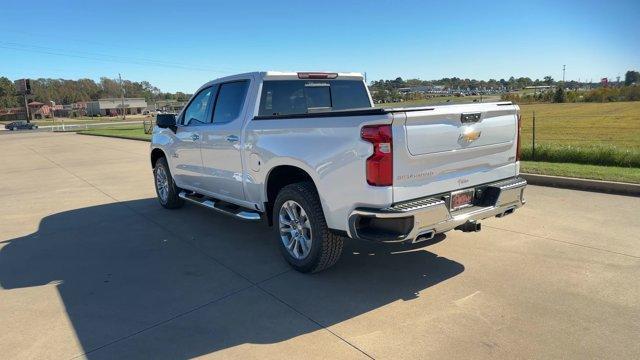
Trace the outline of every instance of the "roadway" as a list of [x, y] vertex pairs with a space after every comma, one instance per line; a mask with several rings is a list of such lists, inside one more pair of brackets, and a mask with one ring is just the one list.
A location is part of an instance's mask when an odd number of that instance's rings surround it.
[[514, 215], [485, 221], [481, 233], [451, 232], [419, 246], [378, 245], [350, 240], [339, 263], [328, 271], [308, 276], [290, 270], [279, 254], [273, 233], [262, 224], [244, 223], [190, 204], [176, 211], [165, 210], [156, 203], [146, 143], [63, 133], [23, 132], [0, 137], [0, 204], [0, 352], [3, 358], [94, 358], [189, 358], [199, 356], [215, 358], [453, 359], [484, 358], [640, 358], [640, 198], [530, 186], [527, 191], [528, 204]]

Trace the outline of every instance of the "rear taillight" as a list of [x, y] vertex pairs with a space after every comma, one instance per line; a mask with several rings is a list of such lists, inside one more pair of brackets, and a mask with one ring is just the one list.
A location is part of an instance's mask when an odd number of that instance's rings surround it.
[[521, 116], [518, 112], [517, 119], [517, 135], [516, 142], [517, 140], [516, 149], [516, 161], [520, 161], [521, 155]]
[[366, 176], [368, 184], [374, 186], [391, 186], [393, 183], [393, 155], [392, 132], [391, 125], [376, 125], [372, 126], [364, 126], [361, 131], [361, 138], [366, 141], [372, 143], [374, 152], [366, 161]]

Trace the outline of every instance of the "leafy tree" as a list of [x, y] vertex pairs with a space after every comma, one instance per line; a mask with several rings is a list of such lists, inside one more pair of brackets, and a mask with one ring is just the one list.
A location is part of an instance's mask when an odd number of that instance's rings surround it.
[[543, 79], [543, 81], [545, 84], [550, 86], [551, 85], [554, 83], [554, 79], [550, 76], [545, 76]]
[[640, 72], [631, 70], [626, 72], [625, 77], [625, 85], [630, 86], [628, 85], [636, 84], [640, 84]]
[[0, 108], [8, 108], [15, 107], [19, 106], [19, 101], [15, 91], [15, 87], [12, 81], [5, 77], [0, 77]]
[[558, 86], [554, 94], [553, 101], [553, 102], [558, 103], [564, 103], [565, 101], [565, 92], [563, 87], [562, 86]]

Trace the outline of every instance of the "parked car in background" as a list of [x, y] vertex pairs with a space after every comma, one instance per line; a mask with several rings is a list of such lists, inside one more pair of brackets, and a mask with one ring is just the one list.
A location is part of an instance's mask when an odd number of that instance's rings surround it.
[[150, 158], [159, 202], [166, 208], [179, 208], [186, 200], [244, 220], [265, 220], [271, 225], [283, 255], [293, 268], [302, 272], [320, 271], [334, 264], [340, 257], [344, 239], [349, 238], [380, 242], [418, 242], [432, 239], [436, 234], [456, 229], [467, 232], [480, 230], [480, 219], [509, 215], [524, 204], [523, 192], [527, 182], [519, 177], [519, 107], [509, 102], [453, 105], [407, 108], [374, 108], [362, 75], [357, 73], [281, 72], [257, 72], [225, 77], [202, 85], [179, 115], [158, 114], [152, 138]]
[[32, 123], [22, 120], [20, 121], [16, 121], [9, 123], [5, 125], [5, 129], [12, 130], [10, 131], [25, 130], [31, 130], [36, 129], [39, 127], [38, 126]]

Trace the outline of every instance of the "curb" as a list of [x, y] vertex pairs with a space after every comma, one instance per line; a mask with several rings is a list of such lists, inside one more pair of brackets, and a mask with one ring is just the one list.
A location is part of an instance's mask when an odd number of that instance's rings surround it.
[[[123, 136], [117, 135], [94, 134], [91, 133], [76, 132], [76, 134], [88, 136], [104, 137], [122, 139], [140, 141], [146, 142], [150, 142], [150, 140]], [[74, 132], [72, 131], [64, 131], [67, 132]]]
[[524, 178], [531, 185], [535, 185], [562, 188], [606, 193], [613, 194], [636, 196], [640, 196], [640, 184], [604, 181], [587, 179], [565, 177], [533, 174], [521, 173], [520, 176]]

